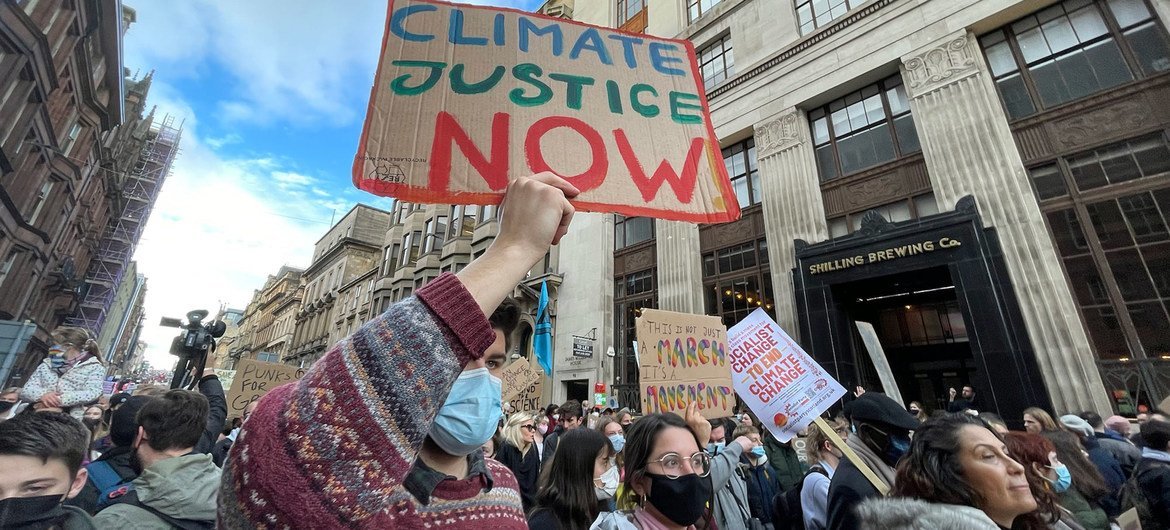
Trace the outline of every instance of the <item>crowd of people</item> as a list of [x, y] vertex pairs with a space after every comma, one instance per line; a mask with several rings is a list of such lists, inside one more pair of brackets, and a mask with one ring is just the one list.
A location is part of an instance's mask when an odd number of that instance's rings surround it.
[[82, 330], [60, 329], [50, 355], [23, 387], [0, 395], [0, 527], [21, 529], [406, 528], [601, 530], [724, 529], [1109, 529], [1127, 509], [1136, 513], [1145, 528], [1170, 528], [1170, 422], [1158, 413], [1132, 422], [1089, 411], [1054, 417], [1042, 408], [1030, 408], [1017, 420], [1024, 430], [1012, 432], [1001, 418], [981, 411], [974, 387], [951, 391], [948, 404], [937, 411], [858, 388], [832, 418], [806, 432], [803, 449], [778, 439], [749, 409], [729, 418], [706, 419], [692, 402], [682, 414], [638, 414], [630, 410], [590, 410], [573, 400], [538, 411], [504, 411], [500, 378], [520, 310], [508, 296], [529, 270], [566, 232], [573, 215], [574, 185], [548, 173], [511, 181], [503, 206], [500, 232], [490, 249], [457, 274], [444, 274], [338, 343], [297, 382], [275, 388], [229, 422], [223, 389], [212, 368], [197, 375], [198, 391], [147, 386], [105, 400], [100, 389], [104, 370], [92, 336]]

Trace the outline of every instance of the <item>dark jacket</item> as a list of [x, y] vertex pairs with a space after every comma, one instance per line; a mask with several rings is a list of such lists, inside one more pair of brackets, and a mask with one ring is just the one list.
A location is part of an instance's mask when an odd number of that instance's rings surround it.
[[546, 465], [550, 462], [559, 442], [559, 437], [564, 434], [565, 431], [562, 425], [558, 425], [552, 432], [545, 436], [543, 443], [543, 452], [542, 463]]
[[[1150, 508], [1155, 521], [1165, 527], [1170, 527], [1170, 463], [1146, 457], [1143, 458], [1135, 469], [1135, 477]], [[1152, 526], [1143, 521], [1143, 527]]]
[[785, 490], [791, 489], [801, 482], [808, 467], [801, 462], [794, 448], [789, 444], [780, 443], [769, 431], [765, 431], [764, 440], [765, 453], [771, 466], [776, 472], [781, 487]]
[[1121, 438], [1116, 438], [1105, 433], [1095, 433], [1095, 437], [1100, 446], [1108, 451], [1118, 462], [1126, 479], [1131, 476], [1138, 462], [1141, 458], [1141, 451], [1136, 446]]
[[757, 518], [764, 524], [772, 523], [772, 509], [774, 496], [783, 491], [776, 472], [770, 465], [766, 464], [758, 466], [753, 466], [749, 454], [743, 454], [740, 461], [745, 470], [745, 474], [750, 512], [752, 517]]
[[220, 433], [223, 429], [227, 416], [227, 405], [224, 390], [217, 376], [208, 376], [201, 380], [198, 387], [199, 392], [207, 398], [209, 406], [209, 412], [206, 430], [194, 449], [195, 453], [211, 453]]
[[501, 443], [495, 455], [495, 459], [510, 469], [516, 477], [519, 486], [523, 508], [526, 514], [535, 504], [535, 497], [538, 491], [538, 482], [542, 463], [536, 445], [531, 446], [526, 454], [522, 455], [519, 449], [505, 441]]
[[[115, 446], [103, 454], [94, 462], [108, 462], [112, 469], [126, 482], [133, 481], [139, 474], [130, 466], [131, 447], [125, 446]], [[98, 497], [100, 493], [91, 476], [77, 496], [66, 501], [65, 504], [77, 507], [92, 515], [97, 511]]]
[[947, 411], [953, 413], [963, 412], [969, 409], [976, 410], [980, 410], [977, 398], [976, 396], [969, 400], [961, 397], [957, 397], [954, 401], [949, 402], [947, 406]]
[[828, 530], [853, 530], [861, 527], [861, 522], [856, 511], [857, 507], [863, 500], [880, 496], [879, 492], [853, 463], [846, 459], [840, 463], [831, 480], [828, 497], [828, 509], [827, 526]]
[[211, 452], [213, 459], [213, 463], [222, 468], [223, 464], [226, 460], [234, 441], [232, 438], [225, 437], [217, 442]]
[[1110, 517], [1116, 517], [1121, 513], [1120, 504], [1120, 491], [1126, 479], [1120, 465], [1107, 449], [1101, 447], [1096, 438], [1085, 438], [1083, 443], [1089, 456], [1089, 460], [1097, 467], [1109, 488], [1110, 494], [1099, 501], [1102, 507]]

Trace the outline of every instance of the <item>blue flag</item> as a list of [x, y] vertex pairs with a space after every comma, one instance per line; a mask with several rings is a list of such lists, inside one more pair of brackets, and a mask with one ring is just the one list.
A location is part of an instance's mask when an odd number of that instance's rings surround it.
[[551, 323], [548, 307], [548, 300], [547, 281], [542, 281], [541, 291], [538, 306], [534, 341], [533, 345], [536, 358], [546, 375], [551, 376], [552, 364]]

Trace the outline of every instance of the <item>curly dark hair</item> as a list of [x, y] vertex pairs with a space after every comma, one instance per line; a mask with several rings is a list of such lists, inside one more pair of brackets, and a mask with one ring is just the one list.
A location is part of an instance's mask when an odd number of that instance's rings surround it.
[[[961, 430], [968, 426], [986, 429], [998, 439], [1003, 440], [988, 423], [980, 418], [963, 413], [950, 413], [932, 417], [915, 431], [909, 451], [898, 464], [892, 496], [917, 498], [930, 502], [980, 507], [985, 504], [985, 500], [976, 489], [970, 486], [964, 474], [959, 456], [962, 444]], [[1050, 494], [1043, 500], [1037, 495], [1039, 510], [1017, 517], [1012, 526], [1014, 530], [1046, 529], [1049, 522], [1056, 522], [1059, 513]], [[1033, 494], [1036, 495], [1036, 488], [1032, 486]]]

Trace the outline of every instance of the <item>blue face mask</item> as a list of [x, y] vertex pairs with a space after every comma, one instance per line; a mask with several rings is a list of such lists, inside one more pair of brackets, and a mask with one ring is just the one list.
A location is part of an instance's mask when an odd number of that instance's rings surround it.
[[885, 454], [887, 463], [893, 466], [909, 451], [911, 443], [910, 437], [903, 435], [895, 435], [889, 437], [889, 444]]
[[756, 445], [750, 452], [757, 457], [762, 457], [766, 456], [765, 449], [762, 445]]
[[625, 437], [621, 434], [614, 434], [607, 437], [613, 446], [613, 448], [616, 453], [620, 453], [624, 447], [625, 441]]
[[717, 442], [715, 443], [710, 443], [707, 447], [708, 452], [713, 455], [717, 454], [722, 451], [725, 446], [725, 442]]
[[465, 456], [479, 448], [495, 434], [498, 422], [502, 413], [502, 385], [499, 379], [491, 375], [487, 368], [479, 368], [462, 372], [455, 382], [445, 402], [440, 409], [428, 434], [442, 450], [452, 455]]
[[1050, 481], [1056, 493], [1063, 493], [1069, 490], [1072, 484], [1072, 478], [1068, 469], [1064, 464], [1056, 467], [1050, 467], [1057, 475], [1058, 479], [1054, 482]]

